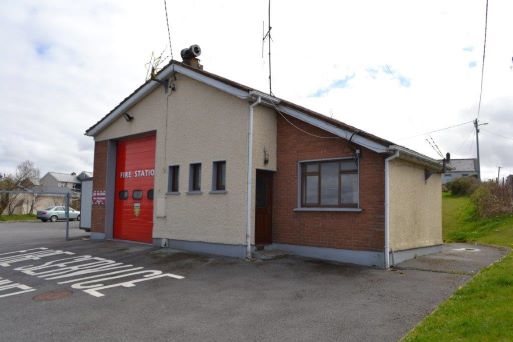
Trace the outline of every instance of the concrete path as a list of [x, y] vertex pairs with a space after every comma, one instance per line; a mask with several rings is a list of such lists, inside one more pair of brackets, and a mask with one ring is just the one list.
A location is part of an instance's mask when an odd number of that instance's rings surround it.
[[472, 275], [477, 273], [481, 269], [491, 264], [496, 261], [508, 252], [508, 249], [504, 247], [496, 247], [474, 244], [453, 243], [444, 245], [442, 252], [437, 254], [424, 256], [419, 258], [408, 260], [398, 265], [396, 269], [407, 270], [421, 270], [437, 272], [464, 274]]

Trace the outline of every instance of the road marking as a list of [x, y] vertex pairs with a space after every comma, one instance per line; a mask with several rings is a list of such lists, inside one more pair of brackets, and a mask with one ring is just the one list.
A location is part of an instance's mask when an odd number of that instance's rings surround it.
[[[17, 295], [29, 292], [35, 291], [36, 289], [26, 285], [18, 283], [14, 283], [13, 281], [0, 277], [0, 298], [2, 298], [10, 296]], [[18, 289], [22, 291], [19, 291], [9, 292], [5, 294], [2, 294], [3, 291], [13, 290], [14, 289]]]
[[[57, 256], [68, 256], [66, 257], [47, 261], [41, 264], [32, 264], [18, 266], [12, 269], [27, 275], [34, 276], [46, 280], [54, 280], [66, 278], [73, 278], [60, 281], [56, 284], [70, 284], [71, 288], [80, 290], [94, 297], [105, 297], [104, 290], [117, 287], [134, 288], [136, 283], [162, 278], [185, 279], [182, 276], [170, 273], [164, 273], [159, 270], [147, 270], [142, 267], [136, 267], [109, 259], [87, 255], [77, 255], [72, 252], [49, 249], [45, 247], [39, 247], [0, 254], [0, 266], [7, 268], [15, 264], [30, 261], [37, 261]], [[24, 290], [6, 295], [0, 295], [0, 298], [36, 290], [24, 284], [8, 282], [9, 288], [18, 288]], [[106, 282], [117, 279], [135, 277], [135, 279], [125, 279], [121, 282], [111, 283]], [[0, 292], [4, 288], [0, 281]]]

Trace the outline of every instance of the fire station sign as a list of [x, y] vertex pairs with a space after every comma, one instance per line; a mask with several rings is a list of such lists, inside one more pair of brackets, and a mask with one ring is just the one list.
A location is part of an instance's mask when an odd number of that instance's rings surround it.
[[119, 178], [129, 178], [148, 177], [153, 177], [155, 172], [154, 173], [154, 169], [141, 169], [143, 170], [124, 171], [120, 172], [119, 176], [121, 177]]

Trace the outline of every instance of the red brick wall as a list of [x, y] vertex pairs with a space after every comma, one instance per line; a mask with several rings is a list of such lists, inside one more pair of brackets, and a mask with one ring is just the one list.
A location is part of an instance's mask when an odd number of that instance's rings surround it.
[[[108, 142], [106, 141], [101, 141], [99, 142], [95, 142], [94, 159], [93, 182], [93, 191], [106, 191], [107, 146]], [[104, 233], [105, 227], [105, 205], [98, 205], [93, 203], [92, 209], [91, 230], [93, 232], [97, 232]]]
[[[360, 206], [363, 212], [294, 212], [293, 209], [297, 207], [298, 189], [297, 161], [349, 156], [353, 155], [346, 140], [340, 139], [324, 139], [313, 137], [302, 132], [290, 124], [278, 114], [277, 131], [277, 171], [274, 177], [273, 221], [273, 241], [278, 243], [346, 249], [382, 251], [384, 247], [384, 157], [361, 146], [360, 173]], [[295, 125], [307, 131], [320, 136], [330, 136], [330, 134], [293, 118], [286, 117]]]

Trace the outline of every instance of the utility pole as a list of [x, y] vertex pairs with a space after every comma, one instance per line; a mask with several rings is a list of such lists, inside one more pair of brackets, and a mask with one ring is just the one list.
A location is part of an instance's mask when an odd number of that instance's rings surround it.
[[479, 131], [479, 126], [486, 125], [489, 123], [479, 123], [478, 119], [477, 118], [474, 120], [474, 124], [476, 135], [476, 139], [477, 159], [477, 166], [478, 180], [480, 183], [481, 179], [481, 175], [480, 156], [479, 139], [479, 135], [480, 129]]
[[502, 167], [500, 166], [498, 166], [498, 171], [497, 184], [499, 184], [500, 178], [500, 171]]

